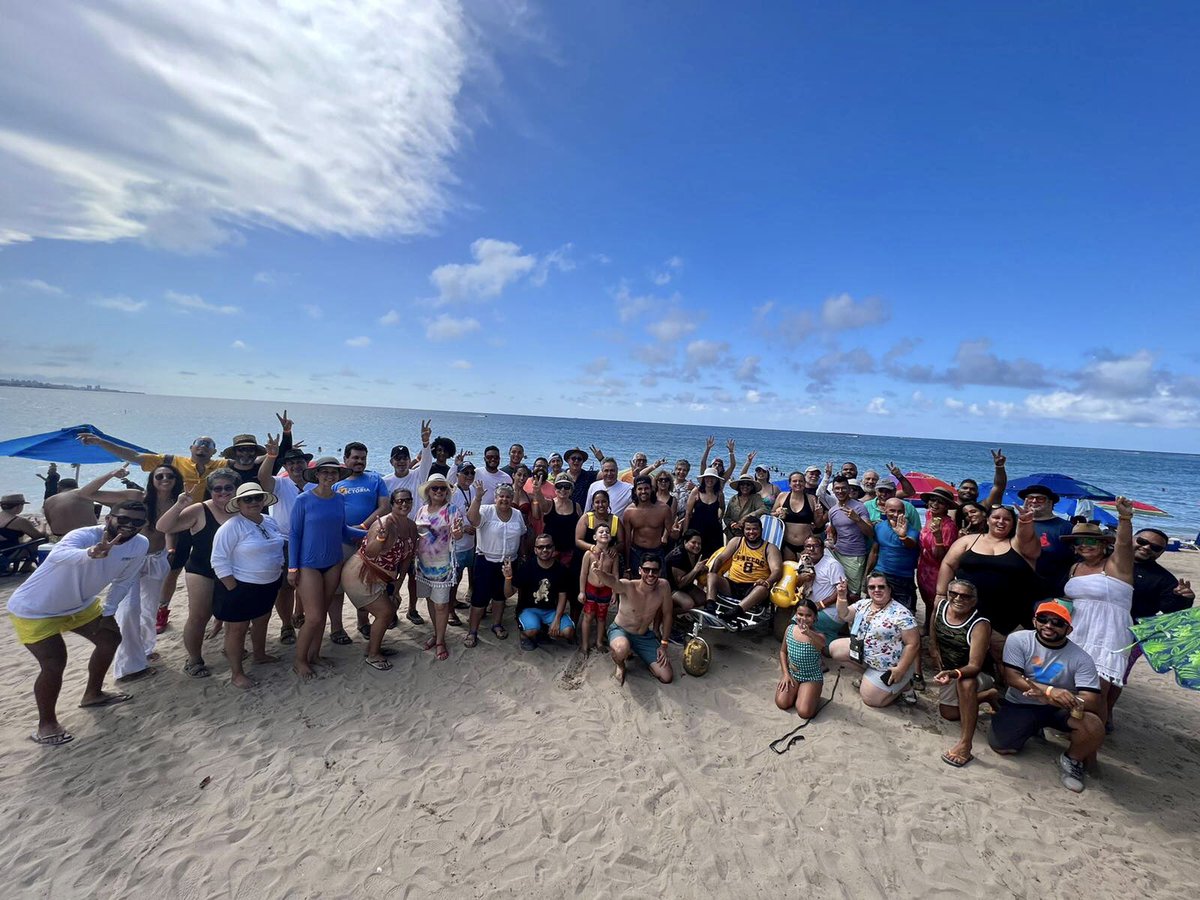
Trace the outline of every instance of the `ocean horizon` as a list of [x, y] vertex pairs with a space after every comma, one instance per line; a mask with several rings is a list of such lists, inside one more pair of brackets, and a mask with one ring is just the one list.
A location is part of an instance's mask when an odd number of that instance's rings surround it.
[[[1165, 509], [1171, 518], [1138, 518], [1135, 525], [1156, 525], [1173, 536], [1194, 538], [1200, 528], [1200, 455], [1172, 452], [902, 437], [861, 432], [818, 432], [719, 425], [690, 425], [618, 420], [304, 402], [292, 399], [254, 400], [0, 386], [0, 440], [87, 423], [117, 437], [160, 452], [185, 453], [192, 437], [211, 433], [220, 448], [236, 433], [253, 432], [261, 443], [279, 428], [274, 414], [285, 409], [296, 423], [295, 434], [312, 453], [337, 452], [347, 441], [362, 441], [370, 448], [369, 468], [388, 473], [387, 454], [395, 443], [417, 449], [421, 418], [432, 418], [434, 435], [446, 435], [479, 458], [484, 446], [495, 443], [505, 454], [510, 443], [521, 442], [530, 458], [594, 443], [625, 466], [633, 453], [641, 449], [651, 458], [687, 458], [696, 468], [709, 434], [718, 438], [713, 453], [727, 458], [726, 439], [735, 439], [739, 468], [749, 450], [757, 451], [756, 461], [782, 473], [828, 462], [856, 461], [861, 471], [895, 462], [904, 471], [922, 471], [955, 483], [968, 476], [987, 483], [993, 474], [989, 450], [1003, 447], [1011, 479], [1035, 472], [1062, 472]], [[46, 462], [0, 456], [0, 491], [26, 493], [32, 513], [40, 508]], [[106, 466], [82, 466], [81, 484], [103, 473]]]

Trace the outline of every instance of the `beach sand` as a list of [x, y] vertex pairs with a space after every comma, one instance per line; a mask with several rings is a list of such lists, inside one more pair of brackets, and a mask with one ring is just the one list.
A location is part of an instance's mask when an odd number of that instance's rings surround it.
[[[939, 721], [933, 689], [914, 708], [866, 709], [844, 673], [833, 702], [800, 733], [807, 738], [779, 757], [766, 746], [799, 723], [772, 704], [778, 673], [774, 640], [719, 635], [710, 674], [661, 687], [635, 662], [624, 689], [614, 683], [606, 656], [577, 668], [567, 647], [526, 652], [483, 631], [479, 648], [467, 652], [454, 634], [448, 663], [420, 649], [427, 632], [404, 623], [389, 638], [400, 651], [391, 672], [376, 672], [361, 663], [362, 643], [332, 649], [336, 670], [314, 683], [298, 684], [287, 663], [249, 669], [261, 685], [248, 693], [230, 687], [217, 641], [206, 652], [215, 677], [199, 682], [183, 676], [180, 628], [187, 599], [180, 588], [157, 677], [130, 685], [134, 701], [102, 710], [78, 710], [89, 644], [73, 636], [59, 717], [76, 739], [60, 748], [40, 748], [27, 739], [37, 722], [31, 692], [37, 668], [6, 623], [0, 627], [0, 754], [0, 843], [4, 847], [5, 897], [239, 898], [288, 897], [911, 897], [1015, 896], [1192, 897], [1200, 842], [1200, 697], [1140, 663], [1117, 710], [1117, 725], [1082, 796], [1061, 788], [1055, 764], [1062, 739], [1032, 740], [1019, 757], [1000, 758], [986, 747], [986, 716], [969, 767], [952, 770], [939, 757], [956, 740], [957, 726]], [[1200, 582], [1200, 554], [1174, 553], [1164, 560], [1174, 571]], [[6, 599], [18, 581], [0, 581], [0, 599]]]

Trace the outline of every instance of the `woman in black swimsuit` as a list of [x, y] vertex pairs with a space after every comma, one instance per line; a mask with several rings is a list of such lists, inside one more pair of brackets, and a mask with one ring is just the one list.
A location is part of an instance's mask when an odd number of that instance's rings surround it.
[[531, 495], [533, 519], [541, 519], [543, 526], [543, 533], [551, 535], [560, 563], [572, 570], [572, 562], [576, 555], [575, 533], [577, 524], [582, 512], [579, 505], [572, 500], [573, 480], [565, 473], [558, 476], [555, 482], [555, 495], [553, 500], [547, 500], [540, 490], [534, 490]]
[[707, 558], [725, 545], [721, 519], [724, 506], [723, 481], [721, 476], [713, 467], [704, 471], [700, 478], [699, 486], [690, 493], [687, 502], [686, 513], [680, 530], [695, 529], [700, 533], [702, 542], [702, 554]]
[[[3, 523], [0, 527], [0, 550], [8, 551], [0, 564], [6, 567], [21, 564], [21, 572], [31, 571], [36, 553], [35, 548], [46, 542], [46, 537], [31, 520], [19, 515], [27, 503], [23, 494], [5, 495], [0, 503], [0, 519]], [[28, 546], [19, 547], [26, 536], [30, 539]]]
[[182, 492], [175, 503], [164, 512], [156, 524], [157, 530], [166, 534], [188, 532], [192, 536], [191, 550], [185, 568], [189, 610], [182, 638], [189, 658], [183, 670], [192, 677], [206, 677], [210, 675], [201, 653], [205, 628], [212, 617], [212, 599], [215, 576], [211, 564], [212, 541], [218, 527], [238, 514], [226, 512], [226, 505], [232, 498], [240, 482], [238, 474], [229, 468], [218, 468], [206, 476], [206, 485], [211, 498], [194, 505], [190, 492]]
[[776, 499], [772, 512], [774, 516], [781, 519], [785, 527], [784, 541], [782, 551], [785, 560], [798, 560], [803, 550], [804, 541], [816, 531], [823, 529], [826, 523], [825, 511], [805, 489], [805, 478], [803, 473], [794, 470], [789, 476], [789, 491], [781, 493]]

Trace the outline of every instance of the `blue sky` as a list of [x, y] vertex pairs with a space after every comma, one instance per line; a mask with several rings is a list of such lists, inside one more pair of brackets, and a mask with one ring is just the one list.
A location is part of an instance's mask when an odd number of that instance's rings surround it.
[[[1197, 334], [1200, 278], [1200, 130], [1195, 113], [1200, 8], [1188, 3], [762, 3], [733, 8], [721, 3], [381, 3], [353, 18], [326, 4], [216, 4], [210, 12], [123, 2], [17, 4], [6, 13], [0, 76], [0, 374], [168, 393], [609, 418], [1194, 451], [1200, 428]], [[113, 349], [134, 349], [144, 365], [111, 367]]]

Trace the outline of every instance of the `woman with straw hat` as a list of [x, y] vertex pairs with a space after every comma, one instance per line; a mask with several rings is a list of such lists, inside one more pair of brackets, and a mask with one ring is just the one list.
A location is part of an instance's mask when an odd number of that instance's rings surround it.
[[430, 617], [434, 627], [434, 633], [425, 643], [424, 650], [435, 649], [437, 660], [446, 660], [449, 656], [445, 638], [450, 611], [450, 600], [456, 580], [455, 559], [452, 542], [463, 536], [463, 522], [461, 516], [454, 514], [449, 502], [451, 485], [444, 475], [434, 474], [418, 489], [424, 502], [415, 519], [419, 538], [417, 542], [415, 570], [417, 596], [426, 598]]
[[245, 690], [256, 684], [243, 671], [242, 662], [246, 633], [250, 631], [254, 662], [261, 663], [277, 662], [279, 658], [266, 653], [265, 644], [267, 627], [283, 573], [285, 539], [274, 519], [264, 515], [262, 510], [278, 501], [275, 495], [264, 490], [255, 482], [246, 482], [239, 486], [233, 498], [226, 503], [225, 511], [236, 514], [218, 528], [213, 540], [211, 562], [216, 578], [213, 594], [213, 616], [226, 625], [224, 632], [224, 651], [231, 669], [231, 684]]

